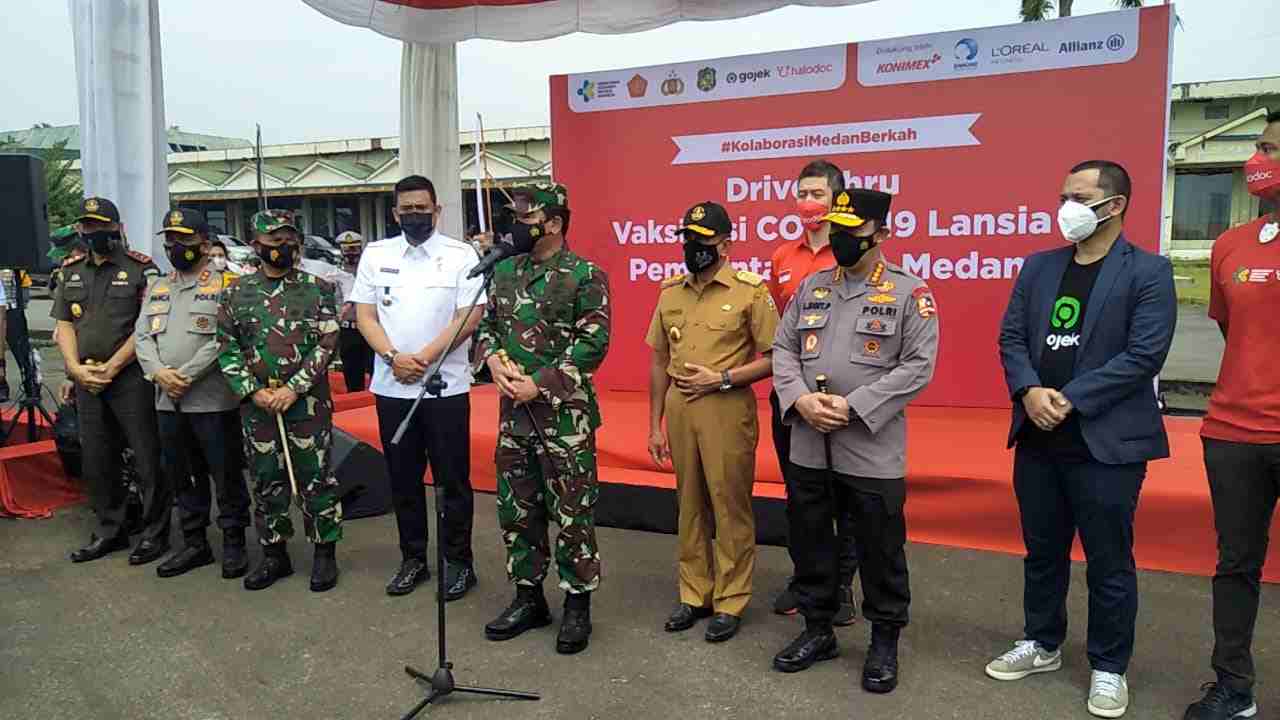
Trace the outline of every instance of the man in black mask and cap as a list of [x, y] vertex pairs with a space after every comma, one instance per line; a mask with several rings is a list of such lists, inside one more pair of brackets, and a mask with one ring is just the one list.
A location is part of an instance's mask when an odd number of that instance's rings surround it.
[[788, 516], [796, 571], [795, 584], [806, 629], [774, 658], [775, 669], [793, 673], [840, 654], [830, 621], [838, 608], [838, 544], [834, 536], [833, 517], [847, 508], [853, 516], [864, 596], [863, 614], [872, 624], [872, 637], [863, 670], [863, 689], [886, 694], [898, 686], [898, 635], [907, 622], [910, 597], [905, 552], [905, 407], [932, 379], [938, 342], [938, 324], [933, 296], [925, 283], [886, 261], [878, 247], [892, 234], [888, 224], [891, 195], [876, 191], [856, 189], [839, 192], [826, 218], [831, 224], [830, 243], [837, 267], [810, 275], [796, 292], [779, 325], [773, 348], [774, 381], [784, 422], [792, 425], [790, 459], [795, 466], [794, 497], [789, 497]]
[[75, 251], [63, 261], [51, 315], [57, 321], [56, 336], [70, 382], [62, 388], [62, 401], [69, 400], [73, 390], [79, 415], [84, 477], [98, 522], [89, 543], [71, 554], [72, 562], [91, 561], [128, 546], [129, 538], [125, 524], [126, 488], [120, 481], [121, 440], [133, 450], [143, 501], [144, 535], [128, 559], [137, 566], [154, 561], [168, 551], [173, 489], [160, 470], [154, 391], [136, 360], [134, 329], [148, 282], [160, 274], [149, 256], [126, 249], [119, 212], [111, 200], [91, 196], [82, 202], [75, 229], [89, 252]]

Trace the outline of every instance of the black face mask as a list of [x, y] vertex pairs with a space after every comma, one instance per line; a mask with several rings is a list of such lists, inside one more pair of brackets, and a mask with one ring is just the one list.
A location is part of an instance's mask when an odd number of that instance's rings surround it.
[[511, 226], [512, 245], [518, 254], [526, 254], [531, 252], [539, 240], [546, 235], [545, 224], [528, 224], [520, 222], [515, 222]]
[[399, 223], [407, 240], [411, 245], [419, 246], [430, 238], [434, 230], [434, 213], [408, 213], [400, 216]]
[[200, 246], [190, 246], [179, 243], [174, 244], [166, 247], [166, 253], [174, 268], [181, 272], [186, 272], [193, 268], [200, 260], [204, 256]]
[[278, 270], [293, 268], [295, 256], [295, 245], [286, 243], [272, 248], [263, 244], [258, 244], [257, 251], [259, 258], [266, 264]]
[[843, 267], [852, 267], [872, 248], [876, 246], [874, 235], [859, 237], [845, 230], [833, 231], [830, 235], [830, 245], [837, 264]]
[[358, 266], [359, 261], [361, 256], [359, 253], [343, 253], [344, 260], [349, 266], [354, 267]]
[[92, 251], [100, 255], [107, 255], [114, 249], [115, 243], [121, 236], [119, 231], [101, 230], [90, 233], [82, 234], [81, 238]]
[[683, 247], [685, 261], [688, 271], [695, 274], [712, 267], [718, 261], [720, 256], [716, 247], [702, 244], [696, 241], [685, 240]]

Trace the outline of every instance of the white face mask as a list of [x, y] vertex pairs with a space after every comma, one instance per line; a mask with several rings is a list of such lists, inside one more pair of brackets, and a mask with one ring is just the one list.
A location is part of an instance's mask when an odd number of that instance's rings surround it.
[[1099, 225], [1116, 216], [1112, 215], [1099, 219], [1093, 209], [1119, 196], [1109, 196], [1090, 205], [1074, 201], [1067, 201], [1062, 204], [1057, 213], [1057, 220], [1060, 231], [1066, 240], [1073, 244], [1077, 244], [1091, 237], [1096, 231]]
[[215, 256], [210, 259], [210, 263], [213, 269], [218, 271], [222, 271], [226, 269], [227, 263], [226, 258], [221, 256]]

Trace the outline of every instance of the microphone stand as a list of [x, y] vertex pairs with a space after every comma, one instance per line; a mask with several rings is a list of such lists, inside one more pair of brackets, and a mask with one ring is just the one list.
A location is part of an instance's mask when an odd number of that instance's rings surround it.
[[[523, 700], [541, 700], [540, 694], [510, 690], [457, 685], [452, 672], [453, 664], [448, 660], [446, 638], [445, 563], [443, 539], [444, 505], [441, 478], [433, 478], [436, 507], [436, 538], [437, 580], [436, 597], [437, 605], [438, 665], [433, 674], [428, 675], [408, 665], [403, 668], [406, 674], [429, 687], [427, 696], [403, 716], [402, 720], [412, 720], [429, 705], [455, 692], [494, 697]], [[474, 295], [466, 313], [445, 350], [437, 360], [421, 391], [399, 426], [391, 441], [394, 446], [399, 444], [419, 405], [427, 391], [438, 398], [446, 386], [440, 371], [448, 355], [452, 352], [463, 327], [468, 323], [482, 294], [487, 290], [493, 275], [491, 267], [485, 274], [483, 282]], [[545, 440], [535, 422], [535, 427], [545, 446]]]

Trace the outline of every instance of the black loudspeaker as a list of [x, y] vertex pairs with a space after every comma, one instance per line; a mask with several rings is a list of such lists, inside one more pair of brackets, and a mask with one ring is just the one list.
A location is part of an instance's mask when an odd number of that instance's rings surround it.
[[43, 162], [34, 156], [21, 154], [0, 154], [0, 225], [4, 234], [0, 241], [0, 267], [25, 269], [33, 272], [46, 273], [53, 269], [47, 254], [51, 246], [47, 224], [47, 202]]
[[334, 426], [332, 440], [331, 457], [332, 467], [339, 483], [339, 493], [342, 503], [344, 519], [355, 519], [384, 515], [390, 511], [392, 503], [389, 477], [383, 455], [371, 446]]

